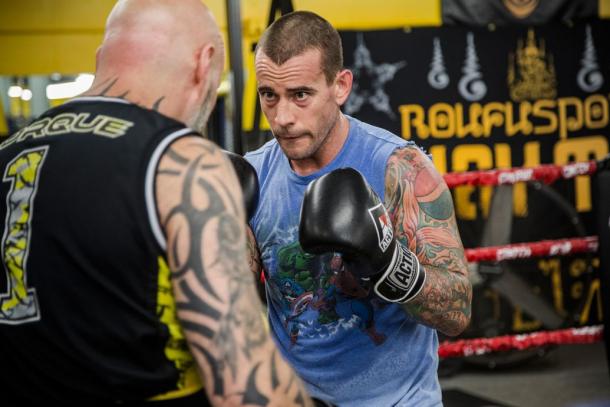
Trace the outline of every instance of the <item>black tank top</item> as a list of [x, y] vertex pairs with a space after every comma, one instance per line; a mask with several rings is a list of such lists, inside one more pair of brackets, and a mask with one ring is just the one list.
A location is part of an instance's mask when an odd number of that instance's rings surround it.
[[35, 400], [110, 401], [183, 397], [201, 389], [195, 366], [176, 318], [169, 271], [163, 249], [164, 241], [154, 206], [154, 174], [159, 157], [170, 142], [193, 131], [177, 121], [119, 99], [86, 96], [50, 110], [30, 125], [0, 143], [0, 172], [4, 175], [0, 187], [0, 218], [2, 227], [0, 281], [0, 395], [10, 394]]

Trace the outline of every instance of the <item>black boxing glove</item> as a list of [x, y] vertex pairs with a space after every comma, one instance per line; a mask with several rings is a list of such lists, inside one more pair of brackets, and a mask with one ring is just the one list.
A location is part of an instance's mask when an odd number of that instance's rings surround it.
[[242, 188], [247, 217], [249, 221], [254, 214], [258, 205], [259, 195], [259, 186], [257, 174], [253, 166], [240, 155], [223, 149], [224, 152], [230, 160], [237, 174], [241, 188]]
[[392, 224], [386, 209], [377, 195], [359, 172], [351, 168], [342, 168], [331, 172], [315, 180], [307, 187], [302, 204], [299, 231], [299, 240], [304, 251], [316, 254], [331, 252], [341, 252], [347, 270], [365, 281], [371, 281], [374, 285], [374, 292], [380, 297], [390, 302], [404, 303], [415, 297], [421, 290], [425, 282], [425, 270], [421, 267], [417, 258], [409, 249], [395, 239]]

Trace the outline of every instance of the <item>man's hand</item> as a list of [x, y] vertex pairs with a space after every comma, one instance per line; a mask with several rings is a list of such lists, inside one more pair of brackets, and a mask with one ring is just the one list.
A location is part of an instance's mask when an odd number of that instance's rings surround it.
[[299, 232], [300, 243], [305, 251], [318, 254], [329, 252], [340, 252], [347, 270], [366, 281], [372, 281], [375, 293], [384, 300], [392, 302], [406, 302], [416, 297], [423, 287], [426, 274], [413, 253], [405, 246], [395, 239], [392, 225], [386, 209], [377, 195], [359, 172], [351, 168], [343, 168], [331, 172], [315, 180], [308, 186], [303, 199]]
[[248, 161], [238, 154], [224, 150], [225, 153], [231, 162], [236, 173], [241, 187], [245, 205], [247, 218], [251, 219], [255, 212], [258, 204], [259, 196], [259, 188], [258, 177], [254, 168]]

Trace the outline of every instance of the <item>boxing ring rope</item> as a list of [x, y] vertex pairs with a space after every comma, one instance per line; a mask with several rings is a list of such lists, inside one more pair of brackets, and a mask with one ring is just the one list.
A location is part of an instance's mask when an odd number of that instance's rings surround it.
[[465, 249], [465, 254], [468, 262], [473, 263], [484, 261], [498, 261], [529, 258], [535, 257], [556, 256], [579, 253], [595, 253], [598, 249], [598, 240], [597, 236], [589, 236], [582, 238], [576, 238], [549, 240], [545, 240], [537, 242], [521, 243], [511, 244], [499, 246], [492, 246], [469, 249]]
[[[454, 341], [445, 340], [440, 344], [438, 352], [440, 358], [461, 357], [475, 355], [481, 355], [494, 352], [512, 350], [520, 350], [547, 345], [570, 344], [588, 344], [603, 340], [603, 325], [596, 326], [572, 328], [549, 331], [542, 331], [525, 334], [509, 335], [487, 338], [466, 339]], [[471, 263], [483, 261], [497, 261], [549, 256], [564, 256], [577, 253], [595, 253], [598, 248], [598, 240], [596, 235], [583, 238], [548, 240], [537, 242], [513, 244], [498, 246], [469, 249], [465, 251], [467, 260]]]
[[517, 167], [509, 169], [496, 169], [480, 171], [474, 171], [455, 173], [448, 173], [444, 175], [444, 179], [450, 189], [462, 185], [481, 186], [489, 186], [514, 184], [518, 182], [535, 181], [539, 181], [548, 184], [552, 183], [558, 179], [568, 179], [583, 175], [591, 175], [596, 172], [608, 162], [609, 158], [607, 157], [602, 160], [568, 164], [564, 165], [547, 164], [529, 168], [521, 167]]
[[582, 327], [562, 329], [551, 331], [541, 331], [525, 334], [499, 336], [491, 338], [484, 338], [466, 339], [454, 341], [443, 341], [440, 345], [438, 351], [439, 357], [444, 358], [480, 355], [501, 351], [516, 350], [521, 350], [548, 345], [573, 344], [590, 344], [602, 340], [603, 336], [603, 325], [595, 325]]
[[[590, 326], [535, 332], [525, 334], [507, 335], [489, 338], [480, 338], [443, 341], [439, 346], [438, 353], [440, 358], [463, 357], [513, 350], [521, 350], [548, 345], [573, 344], [588, 344], [603, 340], [603, 325]], [[609, 164], [610, 155], [601, 160], [563, 165], [542, 165], [530, 168], [519, 167], [510, 169], [499, 169], [445, 174], [444, 178], [449, 188], [465, 185], [478, 186], [488, 186], [514, 184], [518, 182], [537, 181], [549, 184], [559, 179], [567, 179], [582, 175], [592, 175]], [[498, 261], [550, 256], [564, 256], [577, 253], [594, 253], [598, 251], [599, 244], [597, 236], [589, 236], [582, 238], [570, 238], [466, 249], [465, 254], [469, 264], [485, 261]]]

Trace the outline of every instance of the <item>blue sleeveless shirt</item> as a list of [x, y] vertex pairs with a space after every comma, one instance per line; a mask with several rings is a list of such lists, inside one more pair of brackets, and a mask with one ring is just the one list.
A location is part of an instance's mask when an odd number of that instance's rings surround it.
[[[385, 172], [388, 159], [395, 149], [408, 145], [406, 141], [385, 130], [369, 125], [348, 116], [350, 128], [346, 142], [334, 160], [316, 173], [301, 177], [294, 172], [277, 142], [273, 140], [245, 156], [258, 172], [260, 187], [260, 202], [250, 225], [256, 238], [267, 275], [267, 292], [269, 319], [276, 342], [285, 357], [304, 381], [311, 395], [340, 406], [384, 407], [389, 406], [441, 406], [441, 392], [437, 376], [438, 358], [438, 341], [436, 331], [417, 323], [396, 304], [387, 303], [364, 291], [350, 274], [343, 271], [340, 254], [313, 255], [303, 252], [298, 241], [298, 230], [301, 202], [307, 185], [313, 180], [337, 168], [352, 167], [361, 172], [383, 201]], [[353, 219], [356, 228], [359, 219]]]

